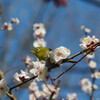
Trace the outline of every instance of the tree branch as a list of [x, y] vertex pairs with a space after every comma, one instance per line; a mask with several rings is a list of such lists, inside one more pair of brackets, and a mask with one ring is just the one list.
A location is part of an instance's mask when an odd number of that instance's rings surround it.
[[10, 93], [12, 89], [13, 91], [13, 89], [22, 85], [36, 78], [38, 76], [35, 76], [31, 78], [20, 84], [14, 86], [10, 88]]

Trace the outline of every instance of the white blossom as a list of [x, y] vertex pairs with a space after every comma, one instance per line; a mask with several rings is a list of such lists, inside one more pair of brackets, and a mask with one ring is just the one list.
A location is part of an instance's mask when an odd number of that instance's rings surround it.
[[30, 84], [29, 89], [31, 91], [35, 91], [33, 92], [38, 91], [39, 91], [39, 89], [37, 83], [34, 81]]
[[18, 18], [12, 18], [11, 22], [14, 23], [19, 24], [20, 22]]
[[64, 59], [68, 56], [69, 56], [71, 52], [70, 51], [70, 50], [62, 46], [58, 48], [57, 48], [53, 51], [50, 52], [50, 59], [52, 63], [57, 63], [63, 59]]
[[39, 76], [37, 78], [38, 81], [40, 81], [46, 80], [46, 77], [49, 76], [48, 70], [47, 67], [46, 67], [44, 62], [36, 61], [37, 62], [33, 62], [33, 64], [34, 68], [30, 70], [30, 73], [35, 76]]
[[96, 91], [99, 87], [95, 84], [93, 86], [94, 91], [95, 89]]
[[92, 36], [92, 38], [89, 36], [85, 37], [81, 40], [82, 44], [81, 42], [80, 46], [83, 50], [95, 43], [99, 41], [99, 39], [98, 39], [94, 36]]
[[37, 23], [33, 24], [33, 29], [34, 31], [40, 29], [45, 29], [44, 24], [40, 23]]
[[40, 97], [36, 96], [40, 94], [41, 95], [38, 91], [37, 94], [35, 91], [36, 98], [33, 93], [30, 93], [29, 98], [29, 100], [38, 100], [36, 99], [41, 100], [47, 100], [42, 96], [38, 96]]
[[46, 33], [46, 31], [45, 33], [43, 29], [37, 29], [39, 30], [35, 30], [33, 34], [33, 37], [36, 38], [44, 38]]
[[46, 30], [43, 24], [41, 23], [37, 24], [37, 23], [33, 25], [33, 29], [34, 31], [33, 36], [36, 38], [44, 38], [46, 33]]
[[33, 57], [27, 56], [27, 57], [22, 59], [22, 62], [23, 60], [26, 65], [27, 63], [27, 68], [32, 68], [33, 66], [33, 61], [34, 61]]
[[8, 88], [6, 81], [3, 79], [1, 79], [0, 82], [0, 97], [6, 96], [6, 94], [9, 90], [9, 86]]
[[80, 85], [82, 86], [82, 90], [86, 93], [87, 93], [91, 94], [92, 90], [92, 84], [89, 79], [85, 78], [81, 80]]
[[46, 47], [46, 41], [43, 39], [38, 39], [33, 42], [33, 47]]
[[85, 26], [82, 25], [81, 28], [84, 32], [89, 33], [92, 31], [90, 29], [85, 27]]
[[55, 92], [52, 99], [53, 99], [57, 98], [60, 88], [54, 89], [56, 88], [52, 85], [49, 84], [45, 85], [47, 84], [42, 84], [42, 92], [41, 92], [43, 96], [47, 97], [48, 100], [48, 97], [52, 94], [50, 93], [54, 91]]
[[95, 57], [95, 53], [93, 52], [91, 53], [86, 56], [86, 57], [90, 59], [90, 58], [94, 58]]
[[[41, 95], [41, 92], [40, 92], [36, 82], [34, 81], [30, 84], [30, 86], [29, 86], [30, 96], [29, 97], [30, 97], [30, 100], [35, 100], [36, 98], [40, 98]], [[34, 96], [34, 94], [36, 95]], [[32, 99], [33, 97], [34, 99]], [[36, 97], [35, 97], [36, 96]]]
[[3, 30], [6, 30], [11, 31], [13, 28], [11, 23], [9, 23], [5, 22], [3, 26]]
[[[13, 76], [14, 80], [13, 80], [17, 85], [22, 83], [31, 78], [30, 74], [22, 70], [21, 69], [21, 73], [19, 74], [16, 72]], [[31, 81], [29, 81], [24, 84], [19, 87], [23, 88], [28, 88], [30, 84]]]
[[75, 93], [71, 93], [69, 94], [68, 92], [67, 96], [67, 100], [79, 100], [77, 98], [77, 94]]
[[34, 95], [34, 94], [30, 92], [29, 96], [29, 100], [36, 100], [37, 99]]
[[96, 68], [96, 62], [92, 60], [90, 60], [88, 64], [90, 68]]
[[100, 72], [97, 71], [95, 72], [90, 76], [97, 79], [100, 79]]

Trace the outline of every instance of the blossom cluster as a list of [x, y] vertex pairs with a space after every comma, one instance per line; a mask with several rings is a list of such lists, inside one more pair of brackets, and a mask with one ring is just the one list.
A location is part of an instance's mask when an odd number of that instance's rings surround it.
[[66, 100], [79, 100], [77, 98], [77, 94], [75, 93], [68, 93], [67, 96]]
[[11, 31], [13, 28], [13, 24], [12, 26], [13, 23], [17, 24], [21, 23], [20, 22], [18, 18], [13, 18], [12, 17], [11, 22], [7, 23], [7, 22], [4, 23], [2, 28], [0, 30], [4, 30]]
[[[57, 88], [54, 82], [52, 82], [53, 81], [50, 77], [49, 70], [49, 66], [47, 66], [48, 64], [52, 65], [56, 65], [60, 66], [62, 63], [63, 59], [65, 59], [69, 56], [71, 52], [68, 48], [61, 46], [55, 49], [56, 50], [48, 49], [48, 50], [46, 59], [42, 60], [36, 59], [38, 60], [34, 60], [33, 57], [27, 56], [27, 57], [22, 59], [22, 60], [26, 66], [25, 65], [25, 70], [22, 70], [18, 73], [17, 71], [13, 76], [13, 80], [16, 84], [17, 85], [21, 88], [26, 89], [24, 88], [29, 88], [30, 96], [29, 94], [29, 99], [32, 100], [46, 100], [50, 99], [51, 95], [53, 100], [58, 100], [57, 98], [60, 90], [59, 85]], [[38, 24], [37, 23], [33, 25], [33, 29], [34, 31], [33, 36], [36, 40], [33, 42], [33, 46], [35, 47], [46, 47], [46, 42], [44, 41], [45, 33], [46, 35], [46, 30], [43, 24], [42, 23]], [[87, 61], [86, 61], [90, 69], [94, 71], [91, 74], [91, 78], [94, 79], [100, 79], [100, 72], [95, 70], [97, 65], [95, 61], [94, 61], [89, 58], [94, 58], [94, 51], [90, 51], [93, 53], [88, 54], [90, 55], [86, 57]], [[85, 78], [80, 81], [80, 85], [82, 86], [82, 90], [86, 93], [90, 93], [88, 94], [91, 95], [93, 91], [93, 89], [96, 90], [98, 89], [98, 86], [89, 80], [90, 79]], [[91, 50], [91, 45], [92, 45], [98, 42], [100, 40], [93, 36], [92, 37], [88, 36], [83, 38], [82, 37], [80, 47], [84, 50], [88, 48], [89, 46]], [[1, 79], [0, 82], [0, 97], [5, 96], [6, 96], [7, 92], [10, 90], [5, 79]], [[18, 24], [19, 22], [20, 21], [16, 18], [12, 18], [10, 25], [8, 23], [4, 24], [3, 28], [1, 29], [6, 30], [11, 30], [11, 23], [15, 23]], [[66, 99], [67, 100], [78, 100], [77, 95], [76, 93], [68, 93]], [[39, 88], [38, 83], [40, 81], [44, 82], [43, 83], [41, 87], [43, 88], [41, 89]], [[82, 27], [85, 32], [89, 33], [89, 29], [87, 29], [84, 27]], [[49, 84], [47, 84], [47, 80], [50, 79], [51, 79], [51, 81], [53, 85]], [[36, 79], [32, 80], [34, 76], [35, 78]], [[52, 95], [53, 92], [53, 97]], [[65, 99], [60, 99], [63, 100]], [[45, 49], [47, 48], [43, 48]], [[86, 51], [85, 53], [87, 53]]]
[[[93, 59], [95, 57], [94, 50], [95, 52], [95, 48], [92, 48], [93, 49], [91, 53], [86, 56], [86, 62], [88, 65], [91, 71], [91, 74], [92, 82], [87, 78], [83, 78], [80, 82], [80, 84], [82, 88], [82, 89], [85, 93], [89, 93], [90, 97], [92, 95], [93, 91], [93, 90], [97, 90], [98, 88], [99, 87], [95, 84], [94, 84], [96, 79], [99, 79], [100, 77], [100, 72], [98, 71], [96, 71], [97, 64], [96, 63]], [[98, 42], [100, 40], [94, 36], [91, 37], [86, 34], [91, 32], [91, 30], [87, 28], [84, 27], [86, 26], [82, 26], [81, 28], [85, 33], [86, 37], [82, 38], [81, 40], [82, 44], [81, 42], [80, 47], [84, 50], [88, 48], [89, 46], [91, 49], [91, 44], [92, 45]]]
[[46, 41], [44, 39], [46, 32], [46, 28], [45, 30], [44, 24], [40, 23], [39, 24], [37, 23], [33, 25], [33, 31], [34, 29], [33, 36], [36, 40], [33, 42], [33, 47], [46, 47]]
[[92, 87], [95, 91], [96, 89], [97, 91], [98, 87], [96, 84], [92, 84], [92, 82], [87, 78], [82, 79], [80, 82], [81, 87], [82, 85], [82, 89], [85, 93], [89, 93], [90, 96], [92, 92]]
[[[26, 71], [22, 71], [21, 69], [21, 73], [17, 74], [19, 73], [16, 72], [13, 77], [14, 78], [14, 82], [17, 84], [18, 84], [22, 83], [31, 78], [35, 76], [37, 76], [37, 78], [35, 78], [39, 81], [45, 81], [49, 75], [49, 71], [48, 73], [47, 68], [45, 65], [45, 62], [43, 61], [34, 61], [30, 60], [32, 61], [28, 63], [30, 64], [26, 63], [27, 61], [28, 59], [29, 61], [29, 55], [26, 59], [25, 63], [27, 64], [26, 69]], [[30, 80], [29, 82], [25, 83], [26, 84], [19, 86], [22, 88], [28, 88], [31, 82]]]
[[[33, 81], [30, 85], [29, 89], [30, 93], [29, 100], [37, 100], [35, 99], [42, 100], [48, 100], [50, 96], [52, 93], [53, 91], [54, 93], [54, 94], [52, 98], [54, 100], [60, 100], [58, 99], [57, 99], [59, 92], [60, 88], [59, 87], [56, 89], [55, 90], [55, 86], [50, 84], [44, 84], [43, 82], [42, 86], [42, 90], [40, 90], [37, 83], [35, 82], [37, 81]], [[75, 93], [68, 93], [66, 97], [66, 99], [67, 100], [79, 100], [77, 98], [77, 94]], [[61, 100], [65, 100], [65, 99], [59, 99]]]
[[[53, 99], [56, 99], [58, 95], [60, 88], [55, 89], [55, 86], [54, 86], [50, 84], [42, 84], [42, 90], [40, 90], [36, 82], [34, 81], [33, 81], [30, 86], [29, 88], [30, 92], [30, 100], [36, 100], [36, 99], [41, 100], [45, 100], [49, 99], [50, 96], [52, 92], [54, 92]], [[33, 98], [34, 98], [35, 99], [33, 99]]]

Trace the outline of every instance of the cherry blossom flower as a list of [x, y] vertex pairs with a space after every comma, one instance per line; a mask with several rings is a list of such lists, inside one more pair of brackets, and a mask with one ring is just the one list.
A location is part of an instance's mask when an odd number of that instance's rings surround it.
[[30, 84], [29, 89], [31, 91], [39, 91], [39, 89], [37, 83], [34, 81]]
[[37, 62], [33, 62], [33, 64], [34, 68], [30, 70], [30, 73], [35, 76], [39, 76], [37, 78], [38, 81], [40, 81], [46, 80], [46, 77], [49, 76], [48, 70], [47, 67], [46, 67], [44, 62], [36, 61]]
[[[19, 74], [16, 72], [13, 76], [14, 80], [13, 80], [17, 85], [22, 83], [31, 78], [31, 75], [28, 73], [22, 70], [21, 69], [21, 73]], [[26, 83], [20, 86], [20, 87], [24, 89], [24, 88], [28, 88], [31, 82], [32, 81], [30, 81]]]
[[[40, 92], [36, 82], [34, 81], [30, 84], [30, 86], [29, 86], [29, 91], [30, 91], [30, 100], [35, 100], [36, 98], [39, 98], [41, 96], [41, 92]], [[32, 99], [33, 97], [34, 99]], [[35, 96], [34, 95], [35, 94]], [[36, 97], [35, 96], [36, 96]]]
[[26, 65], [27, 63], [27, 68], [29, 68], [29, 69], [33, 67], [33, 63], [32, 62], [34, 61], [33, 57], [27, 56], [27, 57], [22, 59], [22, 62], [23, 60]]
[[46, 43], [44, 39], [38, 39], [33, 42], [33, 47], [46, 47]]
[[94, 58], [95, 57], [95, 53], [93, 51], [92, 53], [87, 55], [86, 57], [89, 59]]
[[79, 100], [77, 98], [77, 94], [75, 93], [71, 93], [69, 94], [68, 92], [67, 96], [67, 100]]
[[35, 30], [33, 34], [33, 37], [36, 38], [40, 38], [40, 39], [45, 37], [46, 31], [45, 33], [43, 29], [37, 29], [39, 30]]
[[44, 24], [40, 23], [37, 23], [33, 24], [33, 29], [34, 31], [39, 29], [43, 29], [44, 28], [45, 30]]
[[11, 31], [13, 28], [11, 23], [9, 23], [5, 22], [3, 26], [2, 30], [6, 30]]
[[89, 79], [85, 78], [81, 80], [80, 85], [82, 86], [82, 90], [86, 93], [87, 93], [91, 94], [92, 90], [92, 84]]
[[37, 100], [37, 99], [32, 92], [31, 94], [30, 92], [29, 96], [29, 100]]
[[97, 71], [95, 72], [90, 76], [97, 79], [100, 79], [100, 72]]
[[93, 44], [99, 41], [99, 39], [98, 39], [94, 36], [92, 36], [92, 38], [89, 36], [86, 37], [81, 40], [82, 42], [80, 45], [80, 46], [83, 50], [87, 48], [88, 47], [89, 47]]
[[92, 60], [90, 60], [88, 64], [90, 68], [96, 68], [96, 62]]
[[96, 91], [99, 87], [95, 84], [93, 86], [94, 91], [95, 89]]
[[3, 79], [1, 79], [0, 82], [0, 97], [6, 96], [6, 94], [9, 90], [9, 86], [8, 88], [6, 81]]
[[[41, 100], [48, 100], [43, 97], [44, 96], [37, 97], [36, 98], [32, 92], [29, 96], [29, 100], [38, 100], [36, 99]], [[40, 93], [36, 93], [36, 95], [38, 94]]]
[[33, 29], [34, 31], [33, 36], [36, 38], [44, 38], [46, 33], [46, 30], [43, 24], [41, 23], [37, 24], [37, 23], [33, 25]]
[[14, 23], [19, 24], [20, 22], [18, 18], [12, 18], [11, 22]]
[[42, 84], [42, 95], [46, 97], [47, 97], [48, 100], [48, 97], [52, 94], [50, 93], [54, 91], [56, 93], [54, 94], [52, 99], [56, 99], [58, 95], [60, 88], [54, 89], [56, 88], [52, 85], [49, 84], [45, 85], [47, 84]]
[[85, 33], [90, 33], [92, 31], [90, 29], [85, 27], [85, 26], [82, 25], [81, 28]]
[[52, 63], [57, 63], [63, 59], [64, 59], [68, 56], [69, 56], [71, 52], [70, 51], [70, 50], [62, 46], [60, 47], [55, 49], [55, 50], [50, 52], [50, 58]]

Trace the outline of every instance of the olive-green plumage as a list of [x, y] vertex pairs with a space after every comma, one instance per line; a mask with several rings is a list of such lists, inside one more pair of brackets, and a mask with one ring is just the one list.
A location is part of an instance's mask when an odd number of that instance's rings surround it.
[[[34, 49], [29, 53], [33, 53], [39, 60], [43, 60], [47, 62], [45, 63], [50, 63], [50, 60], [48, 56], [50, 51], [54, 51], [53, 50], [48, 48], [42, 47], [37, 47]], [[67, 60], [69, 61], [65, 61], [68, 62], [75, 63], [77, 61], [71, 60]]]
[[47, 60], [48, 59], [48, 55], [51, 50], [52, 52], [52, 49], [41, 47], [37, 47], [30, 52], [31, 53], [32, 53], [40, 60]]

